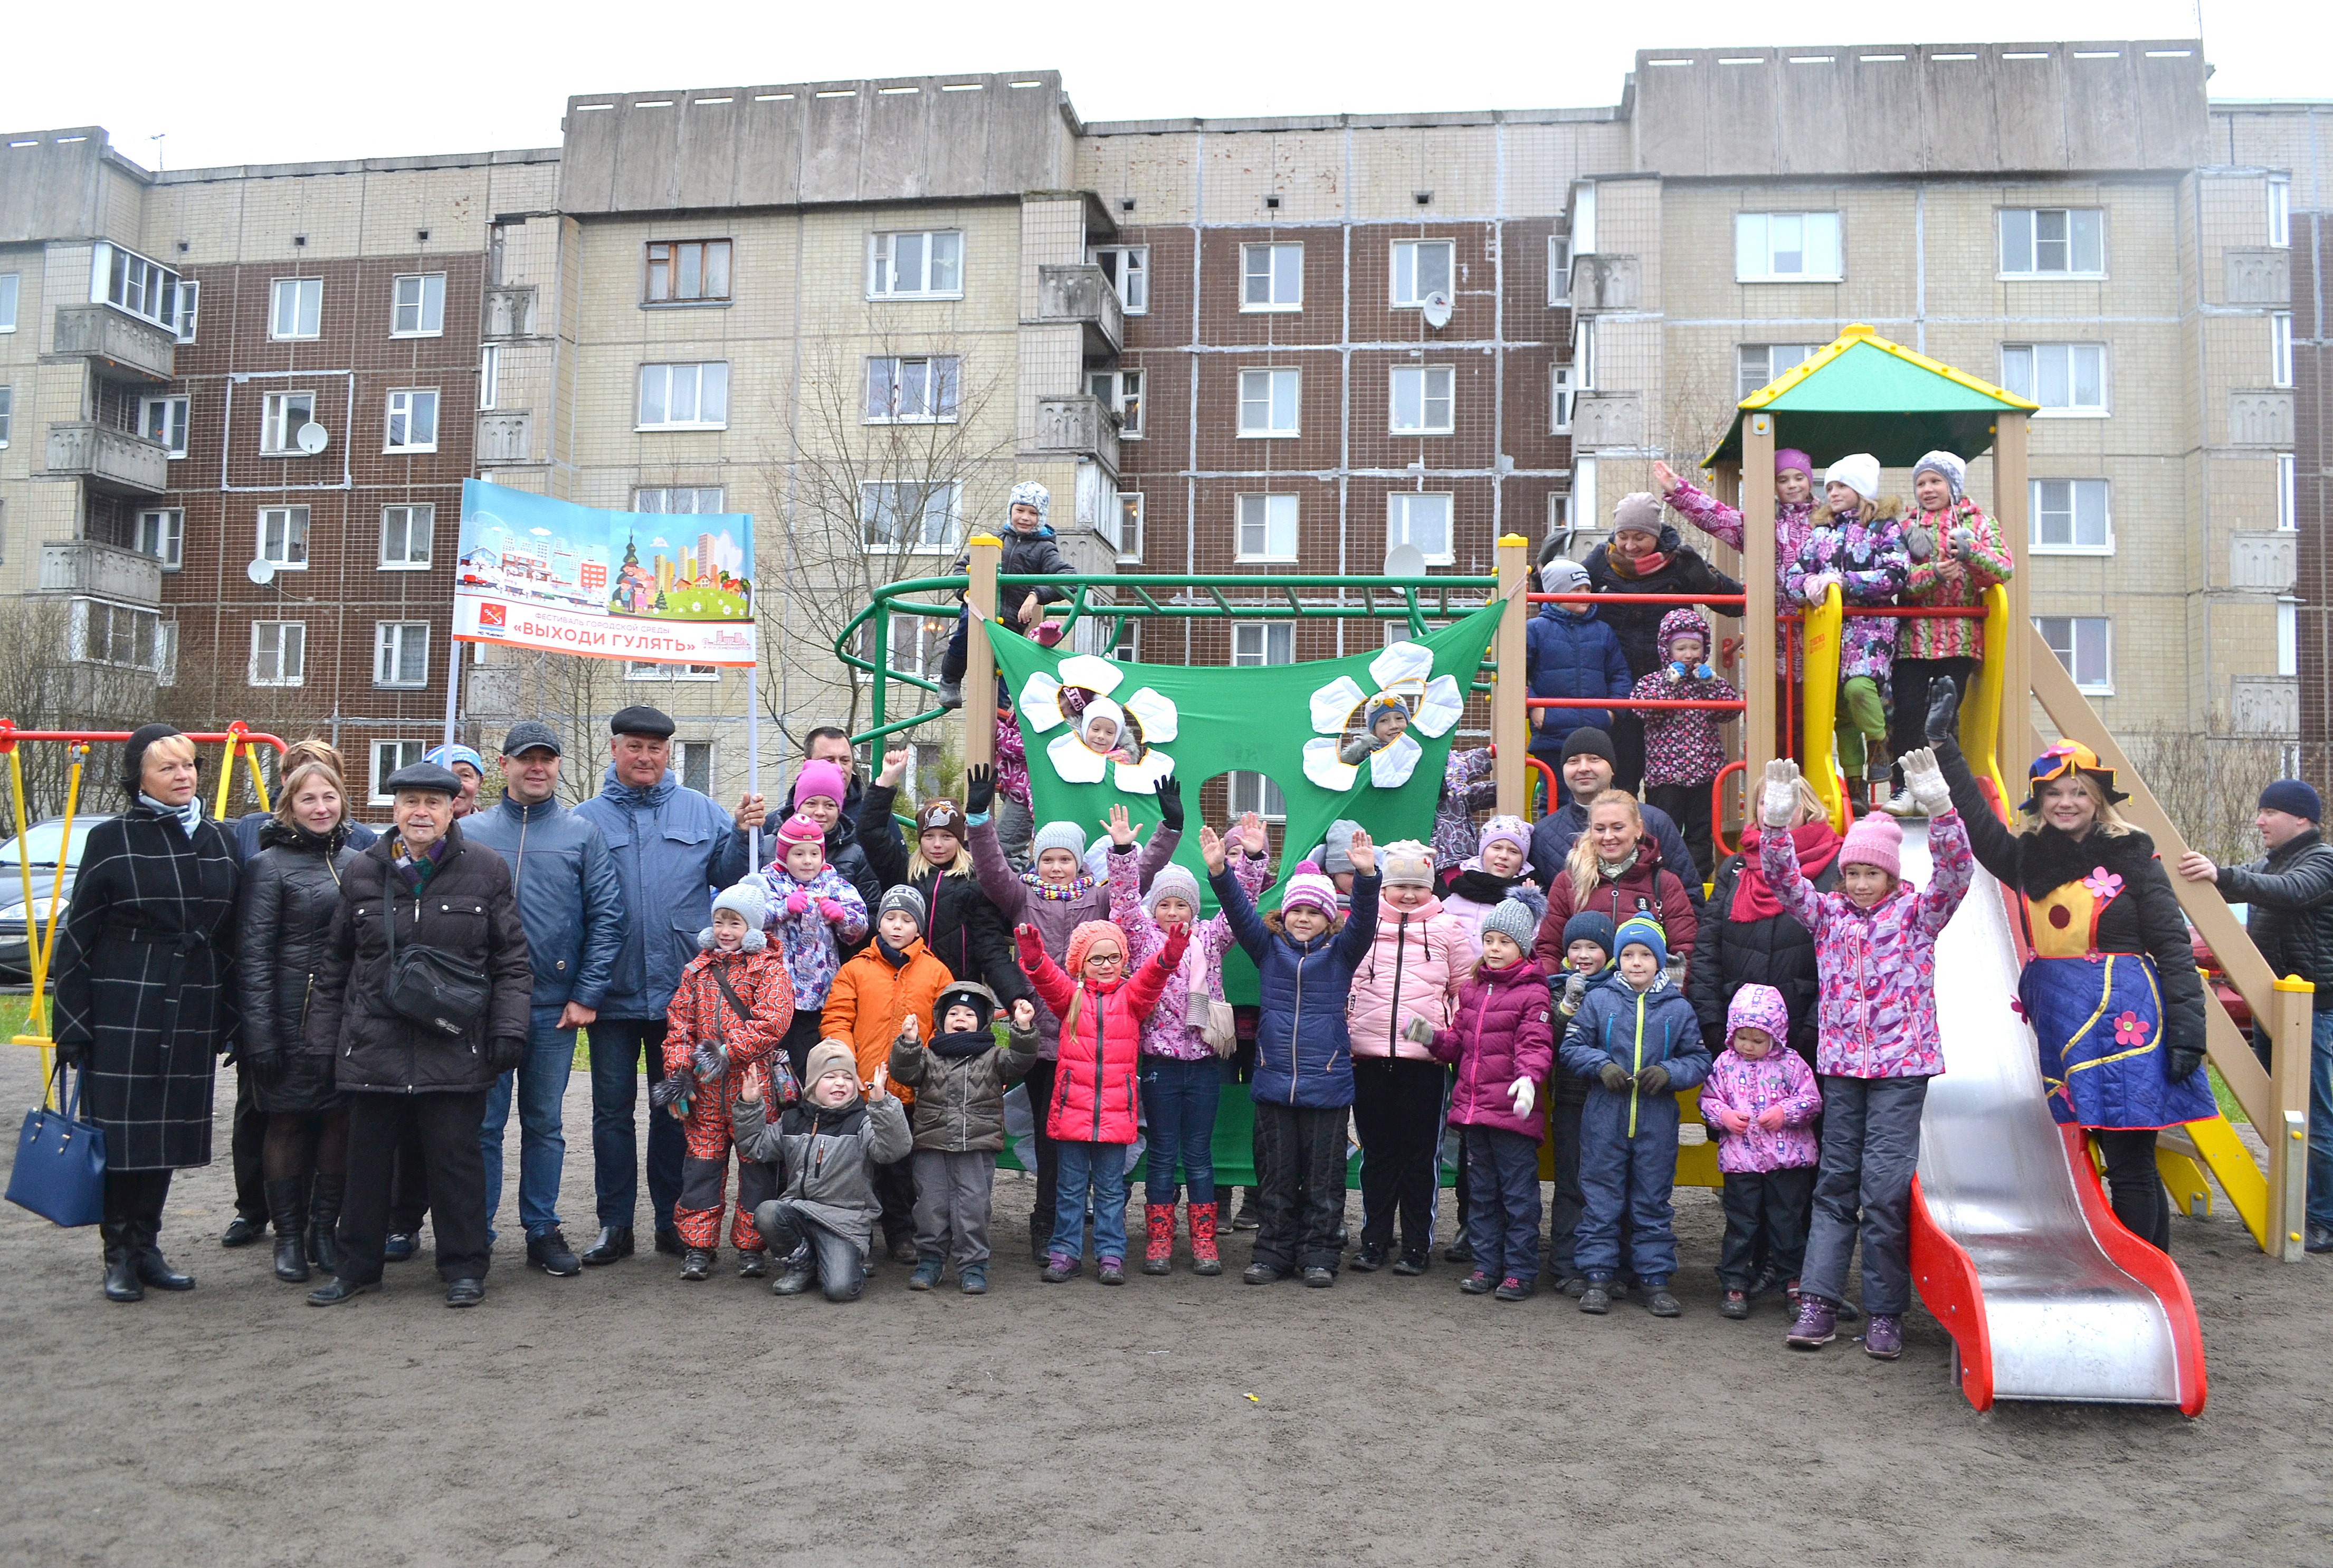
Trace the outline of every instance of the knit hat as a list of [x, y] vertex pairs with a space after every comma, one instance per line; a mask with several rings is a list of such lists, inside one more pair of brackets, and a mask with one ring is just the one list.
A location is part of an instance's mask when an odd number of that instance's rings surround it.
[[1604, 951], [1608, 963], [1615, 957], [1615, 925], [1610, 916], [1599, 911], [1584, 910], [1574, 914], [1566, 922], [1562, 935], [1564, 947], [1567, 951], [1573, 942], [1583, 940], [1593, 942]]
[[1631, 530], [1658, 535], [1662, 528], [1660, 498], [1653, 493], [1639, 492], [1625, 495], [1616, 503], [1613, 513], [1613, 531]]
[[1557, 558], [1543, 563], [1539, 571], [1541, 591], [1548, 593], [1576, 594], [1590, 591], [1590, 581], [1583, 566], [1568, 559]]
[[2258, 802], [2258, 809], [2280, 811], [2315, 823], [2321, 820], [2321, 802], [2318, 791], [2306, 782], [2296, 779], [2282, 779], [2272, 782], [2263, 789]]
[[1123, 965], [1130, 969], [1130, 944], [1123, 928], [1109, 920], [1081, 922], [1072, 932], [1066, 948], [1064, 968], [1073, 981], [1081, 977], [1083, 968], [1091, 949], [1098, 942], [1107, 939], [1116, 943]]
[[1031, 504], [1037, 510], [1041, 528], [1045, 525], [1050, 505], [1050, 492], [1046, 486], [1035, 481], [1022, 481], [1014, 484], [1010, 493], [1008, 503], [1008, 527], [1010, 505]]
[[1774, 458], [1774, 470], [1777, 474], [1794, 469], [1811, 477], [1813, 471], [1812, 462], [1806, 453], [1799, 449], [1784, 448], [1777, 450]]
[[1482, 932], [1497, 932], [1509, 937], [1528, 955], [1531, 950], [1538, 927], [1545, 909], [1545, 896], [1532, 884], [1522, 884], [1511, 891], [1504, 899], [1483, 917], [1481, 927]]
[[1616, 753], [1610, 737], [1604, 730], [1589, 726], [1584, 726], [1569, 732], [1560, 758], [1565, 762], [1580, 754], [1593, 754], [1609, 762], [1617, 762]]
[[1409, 716], [1409, 709], [1401, 698], [1390, 693], [1381, 693], [1369, 699], [1365, 709], [1363, 730], [1373, 733], [1380, 718], [1390, 712], [1397, 712], [1407, 720]]
[[1413, 886], [1431, 887], [1434, 880], [1435, 863], [1433, 853], [1428, 846], [1414, 840], [1405, 840], [1386, 846], [1380, 852], [1380, 869], [1385, 887]]
[[1031, 852], [1032, 864], [1048, 849], [1065, 849], [1075, 857], [1082, 861], [1086, 845], [1084, 836], [1075, 824], [1067, 820], [1058, 820], [1045, 824], [1037, 829], [1032, 838]]
[[[1633, 916], [1617, 928], [1613, 958], [1618, 959], [1622, 950], [1632, 945], [1643, 945], [1650, 950], [1660, 965], [1666, 967], [1668, 958], [1665, 934], [1658, 923], [1646, 916]], [[1893, 817], [1886, 818], [1893, 826]]]
[[1283, 913], [1297, 907], [1311, 906], [1333, 920], [1339, 912], [1336, 886], [1315, 862], [1309, 859], [1300, 864], [1294, 875], [1290, 877], [1282, 894], [1282, 909]]
[[1791, 1028], [1784, 999], [1777, 989], [1764, 984], [1746, 984], [1736, 991], [1728, 1008], [1726, 1022], [1726, 1043], [1730, 1048], [1735, 1033], [1745, 1028], [1763, 1030], [1779, 1047], [1786, 1043]]
[[915, 827], [918, 836], [927, 831], [941, 830], [952, 833], [962, 838], [967, 831], [967, 820], [961, 807], [954, 799], [943, 798], [924, 803], [915, 816]]
[[1966, 464], [1960, 457], [1947, 451], [1938, 450], [1926, 454], [1913, 466], [1912, 474], [1915, 482], [1922, 472], [1933, 472], [1946, 479], [1953, 500], [1960, 500], [1963, 495]]
[[1884, 812], [1875, 812], [1851, 823], [1836, 859], [1840, 867], [1859, 864], [1876, 867], [1900, 880], [1902, 830], [1895, 817]]
[[813, 1046], [808, 1053], [801, 1085], [806, 1094], [828, 1071], [839, 1066], [848, 1070], [856, 1091], [859, 1083], [856, 1055], [850, 1045], [827, 1038]]
[[946, 1033], [944, 1019], [951, 1008], [960, 1005], [972, 1007], [978, 1019], [975, 1031], [986, 1031], [999, 1009], [998, 999], [989, 986], [974, 980], [955, 980], [943, 988], [936, 999], [931, 1018], [933, 1038]]
[[1360, 826], [1352, 820], [1339, 818], [1331, 822], [1318, 850], [1320, 864], [1313, 869], [1325, 869], [1329, 874], [1353, 873], [1357, 868], [1349, 855], [1352, 837]]
[[469, 766], [483, 779], [487, 771], [480, 752], [466, 745], [455, 744], [438, 746], [425, 752], [423, 760], [446, 768], [450, 770], [457, 763]]
[[820, 797], [833, 800], [839, 808], [848, 796], [848, 779], [842, 769], [831, 760], [816, 760], [804, 763], [796, 777], [790, 799], [797, 808], [804, 799]]
[[782, 855], [785, 847], [800, 844], [812, 843], [823, 846], [825, 829], [813, 819], [797, 813], [788, 817], [777, 830], [775, 837]]
[[767, 889], [757, 875], [740, 882], [724, 890], [714, 898], [711, 910], [716, 913], [725, 910], [736, 913], [744, 923], [750, 932], [759, 931], [767, 923]]
[[156, 722], [145, 725], [133, 731], [124, 745], [122, 775], [120, 783], [133, 802], [140, 792], [144, 755], [152, 743], [159, 740], [182, 735], [182, 731], [167, 723]]
[[1853, 454], [1834, 463], [1825, 473], [1824, 484], [1838, 483], [1846, 484], [1866, 502], [1877, 501], [1880, 476], [1880, 464], [1876, 457], [1867, 454]]
[[1157, 872], [1148, 891], [1142, 897], [1141, 905], [1145, 912], [1156, 917], [1156, 907], [1161, 898], [1170, 896], [1182, 898], [1187, 903], [1195, 918], [1203, 905], [1197, 878], [1186, 868], [1170, 862]]
[[1528, 858], [1531, 847], [1531, 829], [1522, 817], [1512, 815], [1493, 816], [1481, 827], [1478, 836], [1478, 856], [1494, 842], [1511, 843]]
[[907, 913], [914, 920], [919, 937], [926, 932], [927, 917], [926, 902], [920, 891], [911, 884], [900, 884], [887, 890], [882, 895], [875, 913], [878, 923], [882, 915], [896, 910]]
[[1658, 625], [1657, 644], [1661, 655], [1666, 658], [1669, 643], [1675, 637], [1689, 635], [1698, 636], [1702, 641], [1705, 658], [1713, 652], [1709, 625], [1698, 609], [1689, 605], [1671, 608], [1663, 616]]

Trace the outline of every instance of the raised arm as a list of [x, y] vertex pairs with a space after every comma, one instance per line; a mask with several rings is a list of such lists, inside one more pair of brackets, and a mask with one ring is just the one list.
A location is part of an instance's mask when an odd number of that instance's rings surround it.
[[984, 810], [968, 813], [967, 838], [978, 882], [1009, 928], [1020, 924], [1025, 917], [1028, 899], [1027, 887], [1007, 863], [1000, 847], [993, 817]]
[[1695, 527], [1738, 550], [1743, 547], [1745, 535], [1742, 512], [1707, 494], [1689, 482], [1680, 481], [1666, 498], [1668, 504]]
[[1146, 1017], [1157, 1006], [1168, 981], [1182, 963], [1190, 936], [1190, 926], [1186, 923], [1167, 929], [1164, 947], [1137, 970], [1128, 986], [1130, 1005], [1136, 1015]]
[[1016, 928], [1020, 964], [1031, 980], [1038, 997], [1058, 1018], [1065, 1016], [1075, 991], [1075, 985], [1045, 950], [1035, 926], [1024, 923]]
[[1957, 811], [1948, 808], [1930, 818], [1928, 843], [1932, 864], [1931, 878], [1919, 895], [1918, 918], [1921, 927], [1932, 935], [1941, 932], [1963, 900], [1973, 883], [1974, 865], [1966, 827]]
[[1217, 899], [1221, 916], [1226, 922], [1233, 938], [1252, 960], [1261, 965], [1269, 950], [1272, 937], [1254, 904], [1227, 865], [1209, 871], [1209, 885]]

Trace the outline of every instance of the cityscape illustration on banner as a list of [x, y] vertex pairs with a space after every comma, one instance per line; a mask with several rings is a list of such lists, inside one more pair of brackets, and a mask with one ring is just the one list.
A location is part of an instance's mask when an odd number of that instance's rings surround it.
[[455, 639], [629, 661], [749, 666], [754, 658], [752, 516], [745, 514], [665, 514], [598, 510], [475, 480], [464, 482], [454, 619]]

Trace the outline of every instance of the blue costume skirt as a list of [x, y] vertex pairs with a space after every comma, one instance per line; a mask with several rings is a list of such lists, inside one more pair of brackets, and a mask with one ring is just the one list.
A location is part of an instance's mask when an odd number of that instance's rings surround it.
[[2156, 968], [2150, 958], [2139, 954], [2105, 953], [2073, 957], [2036, 957], [2027, 963], [2020, 980], [2021, 1001], [2036, 1037], [2050, 1109], [2057, 1123], [2110, 1130], [2155, 1129], [2213, 1117], [2218, 1110], [2202, 1066], [2183, 1079], [2169, 1078], [2161, 1035], [2162, 1017]]

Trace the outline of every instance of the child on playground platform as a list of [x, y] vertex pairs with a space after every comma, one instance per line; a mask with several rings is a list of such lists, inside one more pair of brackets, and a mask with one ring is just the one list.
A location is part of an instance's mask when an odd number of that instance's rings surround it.
[[953, 1262], [962, 1295], [985, 1295], [990, 1256], [988, 1229], [996, 1153], [1004, 1146], [1004, 1091], [1025, 1075], [1038, 1050], [1034, 1004], [1024, 998], [1013, 1001], [1007, 1045], [999, 1046], [991, 1028], [998, 1001], [987, 985], [959, 980], [946, 985], [933, 1007], [928, 1047], [912, 1018], [904, 1022], [889, 1050], [889, 1078], [918, 1091], [911, 1107], [917, 1263], [908, 1288], [923, 1292], [936, 1286], [946, 1267]]
[[821, 1015], [846, 951], [861, 942], [869, 928], [868, 909], [859, 890], [826, 860], [824, 828], [813, 818], [799, 813], [789, 817], [777, 830], [777, 859], [763, 874], [769, 884], [767, 930], [773, 936], [793, 986], [794, 1015], [782, 1044], [800, 1080], [811, 1048], [820, 1035]]
[[[1776, 451], [1774, 461], [1776, 565], [1778, 604], [1788, 604], [1789, 576], [1803, 545], [1815, 508], [1812, 460], [1802, 451], [1786, 448]], [[1697, 529], [1738, 550], [1746, 548], [1743, 512], [1714, 498], [1680, 476], [1664, 462], [1656, 461], [1652, 473], [1666, 503]]]
[[[1021, 481], [1010, 492], [1006, 528], [998, 567], [999, 575], [1070, 575], [1075, 569], [1060, 552], [1055, 531], [1046, 523], [1051, 492], [1036, 481]], [[1056, 587], [1034, 587], [1020, 590], [999, 588], [998, 619], [1030, 634], [1042, 621], [1043, 605], [1066, 599], [1066, 592]], [[938, 693], [942, 707], [955, 708], [962, 705], [962, 684], [968, 664], [970, 607], [963, 608], [943, 656]], [[1017, 605], [1006, 600], [1018, 597]]]
[[[822, 1017], [822, 1037], [851, 1047], [862, 1082], [872, 1082], [887, 1065], [897, 1034], [907, 1021], [929, 1018], [940, 992], [954, 978], [946, 963], [931, 952], [924, 938], [928, 915], [921, 892], [904, 883], [884, 893], [876, 917], [873, 941], [842, 966], [829, 992]], [[904, 1156], [870, 1171], [878, 1200], [886, 1255], [894, 1262], [913, 1263], [920, 1257], [914, 1245], [916, 1191], [911, 1164]], [[903, 1103], [912, 1106], [915, 1091], [903, 1085], [897, 1093]]]
[[1349, 764], [1359, 764], [1377, 751], [1394, 743], [1407, 729], [1410, 720], [1409, 710], [1399, 697], [1386, 693], [1369, 700], [1364, 711], [1364, 731], [1339, 748], [1339, 760]]
[[1825, 471], [1825, 503], [1815, 512], [1786, 580], [1785, 604], [1791, 608], [1821, 605], [1830, 586], [1839, 586], [1848, 610], [1840, 636], [1839, 696], [1835, 730], [1839, 766], [1850, 783], [1884, 784], [1893, 770], [1888, 757], [1887, 705], [1896, 635], [1895, 618], [1854, 615], [1854, 607], [1892, 606], [1907, 583], [1909, 565], [1899, 523], [1900, 501], [1878, 496], [1880, 464], [1871, 454], [1855, 453]]
[[1888, 1361], [1901, 1353], [1901, 1316], [1909, 1306], [1908, 1228], [1910, 1196], [1928, 1080], [1944, 1070], [1935, 1015], [1935, 941], [1970, 888], [1974, 865], [1970, 841], [1933, 751], [1922, 748], [1903, 758], [1907, 784], [1931, 819], [1927, 842], [1934, 872], [1925, 890], [1901, 880], [1901, 829], [1892, 817], [1875, 812], [1852, 825], [1837, 856], [1840, 873], [1835, 891], [1819, 894], [1802, 876], [1787, 826], [1797, 803], [1797, 764], [1786, 758], [1768, 763], [1762, 798], [1761, 868], [1786, 911], [1815, 937], [1819, 980], [1817, 1061], [1824, 1107], [1822, 1145], [1796, 1320], [1786, 1343], [1811, 1350], [1834, 1339], [1848, 1261], [1860, 1242], [1867, 1353]]
[[[1995, 523], [1964, 494], [1965, 463], [1953, 453], [1938, 450], [1923, 456], [1912, 470], [1915, 514], [1903, 528], [1909, 569], [1902, 602], [1926, 607], [1981, 607], [1986, 589], [2013, 576], [2012, 557]], [[1972, 617], [1906, 618], [1900, 621], [1891, 676], [1893, 708], [1890, 744], [1899, 753], [1923, 746], [1933, 682], [1947, 679], [1963, 702], [1983, 653], [1983, 622]], [[1917, 803], [1906, 788], [1881, 808], [1900, 817], [1914, 814]]]
[[816, 1284], [831, 1303], [856, 1300], [863, 1290], [871, 1228], [879, 1209], [873, 1188], [871, 1168], [905, 1159], [913, 1145], [903, 1106], [887, 1092], [884, 1073], [863, 1095], [854, 1055], [847, 1046], [827, 1040], [811, 1048], [801, 1100], [772, 1122], [763, 1069], [749, 1070], [734, 1110], [734, 1133], [740, 1155], [776, 1167], [779, 1194], [754, 1209], [755, 1227], [773, 1257], [793, 1259], [772, 1284], [775, 1296], [798, 1296]]
[[[1627, 696], [1635, 679], [1619, 637], [1599, 607], [1592, 603], [1545, 603], [1526, 624], [1526, 658], [1531, 698], [1616, 700]], [[1530, 751], [1559, 771], [1565, 743], [1573, 731], [1585, 727], [1610, 729], [1610, 711], [1598, 707], [1529, 710]], [[1588, 570], [1572, 560], [1557, 557], [1542, 563], [1538, 573], [1541, 591], [1554, 594], [1587, 594], [1592, 587]], [[1560, 800], [1550, 803], [1550, 811], [1560, 806]]]
[[[1722, 1313], [1731, 1320], [1747, 1317], [1751, 1298], [1779, 1283], [1785, 1284], [1794, 1316], [1819, 1152], [1813, 1124], [1823, 1104], [1812, 1071], [1788, 1046], [1789, 1017], [1781, 991], [1754, 982], [1738, 990], [1728, 1007], [1727, 1042], [1701, 1087], [1698, 1110], [1716, 1135], [1725, 1228], [1717, 1271], [1723, 1293]], [[1762, 1273], [1752, 1271], [1762, 1254]]]
[[[1693, 857], [1695, 882], [1708, 883], [1714, 866], [1712, 786], [1728, 759], [1718, 727], [1733, 718], [1729, 711], [1708, 709], [1656, 709], [1641, 711], [1646, 747], [1645, 798], [1666, 813], [1676, 826]], [[1677, 607], [1662, 618], [1659, 639], [1668, 662], [1637, 684], [1630, 695], [1636, 700], [1737, 701], [1740, 693], [1712, 667], [1708, 621], [1693, 607]]]
[[[1716, 569], [1681, 540], [1675, 529], [1663, 521], [1660, 499], [1646, 492], [1623, 496], [1614, 507], [1611, 538], [1590, 552], [1584, 569], [1599, 595], [1639, 596], [1687, 595], [1695, 597], [1740, 596], [1742, 584]], [[1670, 605], [1624, 603], [1598, 606], [1600, 614], [1619, 638], [1632, 683], [1650, 674], [1662, 663], [1657, 629]], [[1635, 793], [1644, 776], [1643, 726], [1634, 712], [1616, 711], [1609, 732], [1616, 751], [1615, 779], [1618, 787]], [[1727, 604], [1720, 612], [1738, 619], [1739, 607]]]

